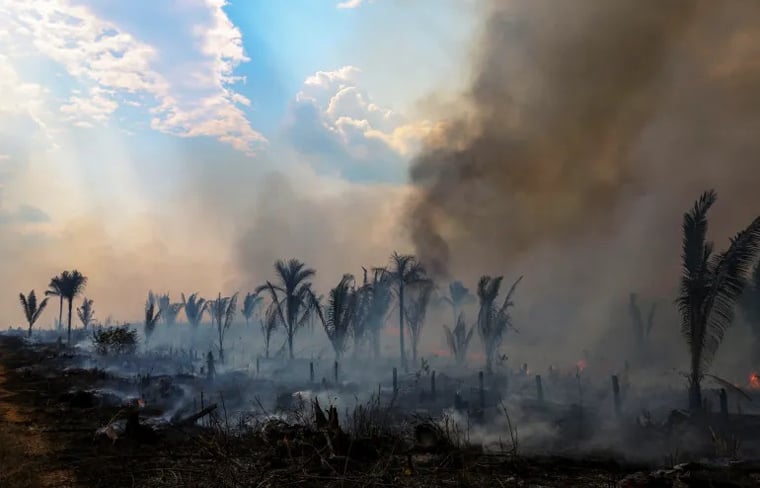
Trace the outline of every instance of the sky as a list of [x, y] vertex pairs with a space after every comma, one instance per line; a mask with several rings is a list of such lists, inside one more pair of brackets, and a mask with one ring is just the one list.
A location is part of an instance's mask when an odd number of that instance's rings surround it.
[[[369, 259], [381, 265], [393, 249], [409, 245], [394, 216], [407, 190], [408, 161], [423, 139], [435, 130], [434, 113], [426, 99], [458, 92], [466, 81], [468, 51], [478, 15], [473, 3], [454, 0], [231, 0], [132, 0], [0, 0], [0, 268], [5, 276], [0, 303], [0, 327], [24, 321], [17, 303], [19, 290], [43, 292], [50, 277], [64, 269], [78, 268], [90, 278], [86, 294], [95, 300], [96, 312], [123, 320], [139, 314], [148, 289], [182, 292], [227, 293], [268, 279], [275, 258], [298, 257], [321, 269], [325, 286]], [[356, 252], [339, 251], [346, 246], [356, 247], [351, 239], [363, 242]], [[52, 323], [51, 313], [42, 322]]]
[[[596, 342], [602, 350], [626, 325], [628, 293], [638, 291], [644, 301], [662, 303], [660, 323], [679, 323], [672, 298], [678, 284], [681, 216], [703, 190], [714, 187], [720, 195], [709, 231], [718, 249], [756, 217], [760, 203], [756, 180], [760, 107], [758, 58], [760, 6], [755, 2], [725, 1], [642, 6], [637, 0], [132, 0], [0, 0], [0, 323], [0, 328], [24, 324], [18, 292], [44, 291], [53, 275], [76, 268], [89, 277], [85, 295], [94, 301], [95, 319], [139, 322], [148, 290], [209, 296], [249, 291], [274, 276], [273, 265], [277, 259], [298, 258], [317, 270], [314, 286], [323, 295], [348, 272], [361, 277], [361, 268], [385, 265], [392, 251], [415, 253], [443, 281], [460, 278], [473, 289], [481, 274], [504, 275], [507, 283], [524, 274], [514, 320], [521, 325], [520, 348], [550, 346], [542, 358], [565, 354], [572, 359]], [[661, 327], [663, 343], [681, 342], [677, 327]], [[56, 314], [48, 310], [39, 325], [51, 326]]]

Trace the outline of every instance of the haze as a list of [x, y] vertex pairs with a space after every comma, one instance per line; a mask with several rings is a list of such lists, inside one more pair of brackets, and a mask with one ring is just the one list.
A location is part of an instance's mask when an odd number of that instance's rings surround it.
[[[271, 276], [275, 259], [297, 257], [318, 270], [314, 284], [324, 293], [347, 271], [359, 275], [362, 266], [383, 265], [392, 251], [414, 252], [440, 279], [464, 279], [472, 289], [480, 274], [526, 275], [515, 314], [525, 355], [541, 341], [541, 357], [578, 358], [582, 350], [608, 341], [631, 290], [665, 304], [659, 335], [679, 341], [672, 296], [678, 280], [680, 217], [703, 189], [716, 188], [721, 197], [712, 217], [711, 236], [720, 244], [757, 214], [760, 204], [757, 186], [760, 74], [756, 60], [760, 23], [760, 4], [744, 0], [651, 2], [591, 0], [379, 1], [294, 0], [287, 2], [200, 0], [156, 2], [0, 0], [0, 267], [5, 273], [0, 297], [0, 325], [22, 325], [17, 292], [44, 288], [50, 277], [64, 269], [80, 268], [90, 278], [86, 292], [101, 315], [128, 321], [140, 316], [147, 289], [208, 295], [251, 289]], [[55, 315], [48, 310], [42, 321], [51, 326]]]

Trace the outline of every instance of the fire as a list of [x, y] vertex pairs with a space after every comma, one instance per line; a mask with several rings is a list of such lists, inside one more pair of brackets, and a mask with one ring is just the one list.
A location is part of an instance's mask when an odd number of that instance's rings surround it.
[[576, 366], [578, 373], [582, 373], [586, 368], [587, 367], [587, 363], [583, 358], [576, 363]]
[[760, 390], [760, 376], [757, 372], [753, 372], [750, 374], [749, 381], [749, 385], [750, 389], [756, 390]]

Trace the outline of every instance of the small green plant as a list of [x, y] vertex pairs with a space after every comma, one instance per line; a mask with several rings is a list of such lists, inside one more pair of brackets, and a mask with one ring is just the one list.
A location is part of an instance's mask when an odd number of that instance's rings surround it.
[[102, 355], [117, 355], [134, 354], [137, 348], [138, 340], [136, 330], [129, 327], [128, 325], [118, 327], [104, 328], [95, 330], [92, 335], [92, 340], [97, 354]]

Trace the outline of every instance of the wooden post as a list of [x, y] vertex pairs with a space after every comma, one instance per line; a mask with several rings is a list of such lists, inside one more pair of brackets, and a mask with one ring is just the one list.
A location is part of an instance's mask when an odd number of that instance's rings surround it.
[[728, 411], [727, 394], [725, 389], [721, 387], [720, 394], [720, 411], [721, 415], [724, 419], [728, 417]]
[[334, 380], [337, 386], [338, 383], [339, 375], [339, 365], [338, 361], [335, 361], [334, 364]]
[[542, 385], [542, 380], [541, 375], [536, 375], [535, 377], [537, 393], [537, 399], [539, 403], [543, 403], [544, 401], [544, 395]]
[[620, 390], [618, 376], [616, 375], [612, 375], [612, 387], [613, 391], [614, 409], [615, 413], [618, 417], [621, 415], [621, 411]]
[[436, 372], [432, 370], [431, 379], [431, 397], [434, 401], [436, 397]]
[[484, 379], [484, 375], [483, 371], [480, 371], [478, 376], [479, 378], [479, 395], [480, 407], [483, 411], [485, 408], [485, 402]]
[[393, 369], [393, 390], [395, 393], [398, 389], [397, 374], [397, 369], [395, 366]]
[[314, 366], [313, 362], [310, 362], [310, 382], [313, 383], [314, 383]]
[[256, 363], [256, 375], [259, 376], [260, 372], [260, 356], [257, 356]]

